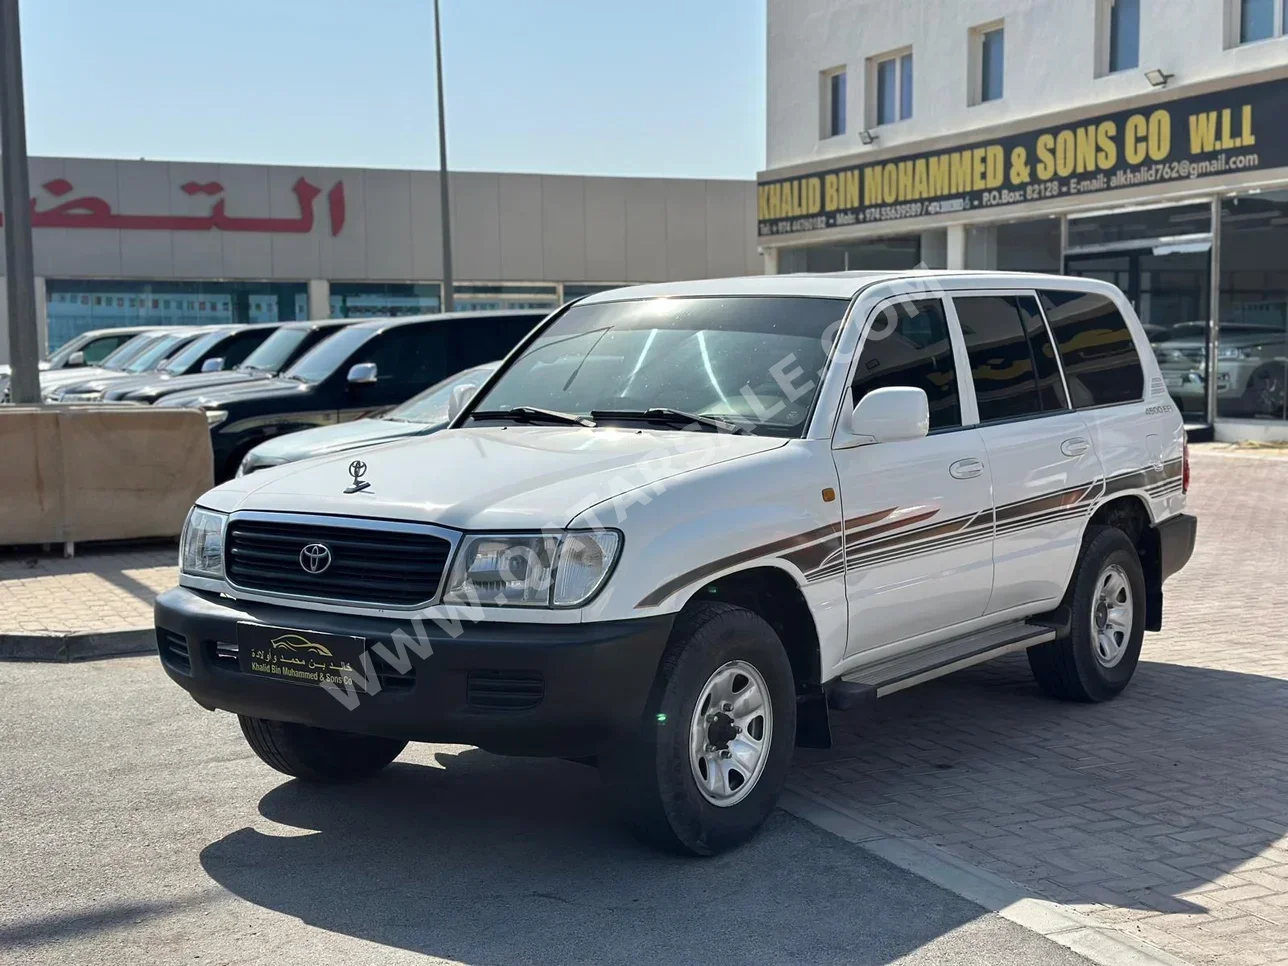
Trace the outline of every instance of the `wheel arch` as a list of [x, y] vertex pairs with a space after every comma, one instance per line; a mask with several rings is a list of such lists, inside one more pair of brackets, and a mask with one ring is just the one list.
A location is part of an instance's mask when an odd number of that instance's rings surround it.
[[830, 748], [826, 706], [822, 688], [822, 664], [820, 638], [814, 616], [796, 578], [785, 568], [762, 563], [712, 578], [696, 588], [685, 601], [684, 609], [706, 601], [720, 601], [746, 608], [764, 619], [774, 629], [787, 653], [795, 679], [798, 703], [797, 745]]
[[1088, 527], [1097, 525], [1114, 527], [1125, 533], [1136, 548], [1144, 572], [1146, 585], [1146, 629], [1150, 631], [1161, 630], [1163, 596], [1162, 592], [1163, 578], [1162, 573], [1161, 544], [1146, 497], [1136, 494], [1125, 494], [1106, 501], [1098, 506], [1087, 522]]

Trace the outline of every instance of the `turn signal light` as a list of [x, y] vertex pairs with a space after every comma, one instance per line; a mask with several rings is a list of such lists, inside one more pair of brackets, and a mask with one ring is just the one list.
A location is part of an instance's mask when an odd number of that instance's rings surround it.
[[1183, 445], [1183, 463], [1182, 486], [1182, 492], [1187, 494], [1190, 484], [1191, 475], [1190, 456], [1188, 438], [1185, 438]]

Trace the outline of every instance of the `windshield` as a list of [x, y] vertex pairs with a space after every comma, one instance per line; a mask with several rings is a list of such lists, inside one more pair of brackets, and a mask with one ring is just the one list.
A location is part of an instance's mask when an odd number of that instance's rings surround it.
[[448, 408], [453, 390], [460, 385], [473, 384], [477, 389], [496, 368], [496, 363], [466, 370], [438, 383], [387, 413], [384, 418], [394, 420], [421, 423], [429, 425], [445, 424], [448, 420]]
[[224, 331], [214, 331], [196, 339], [174, 355], [162, 368], [163, 372], [173, 375], [182, 374], [195, 364], [206, 353], [229, 334]]
[[305, 328], [284, 327], [279, 329], [271, 335], [247, 357], [238, 368], [274, 373], [281, 370], [296, 350], [309, 336], [309, 330]]
[[161, 336], [155, 333], [143, 333], [128, 341], [106, 357], [100, 364], [102, 368], [116, 370], [124, 370], [127, 364], [155, 343]]
[[50, 368], [60, 368], [70, 355], [88, 342], [92, 333], [86, 333], [71, 340], [49, 356], [48, 363]]
[[286, 377], [300, 380], [311, 384], [321, 382], [331, 375], [350, 355], [373, 336], [375, 330], [362, 328], [349, 328], [330, 337], [305, 354], [300, 360], [285, 373]]
[[590, 417], [593, 411], [666, 409], [708, 417], [718, 417], [744, 430], [764, 435], [797, 436], [803, 432], [823, 368], [847, 306], [846, 300], [778, 297], [733, 297], [729, 298], [664, 298], [574, 306], [547, 328], [507, 369], [473, 411], [482, 412], [531, 407]]
[[158, 337], [154, 343], [122, 367], [127, 373], [140, 373], [151, 370], [167, 358], [177, 345], [187, 342], [192, 336], [180, 334], [168, 334]]

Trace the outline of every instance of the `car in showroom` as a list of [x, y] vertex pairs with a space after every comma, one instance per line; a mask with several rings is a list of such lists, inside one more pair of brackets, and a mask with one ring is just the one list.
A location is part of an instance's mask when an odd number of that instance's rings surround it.
[[238, 476], [300, 460], [369, 446], [376, 443], [437, 432], [447, 425], [454, 402], [458, 405], [466, 399], [460, 392], [477, 390], [500, 364], [493, 362], [465, 370], [433, 386], [399, 406], [376, 416], [305, 430], [269, 440], [250, 450], [237, 469]]
[[[1186, 511], [1190, 464], [1182, 421], [1132, 306], [1117, 288], [1097, 280], [1025, 273], [867, 272], [675, 282], [600, 292], [564, 306], [524, 339], [475, 395], [460, 392], [446, 430], [278, 467], [224, 483], [197, 499], [181, 534], [179, 585], [156, 598], [157, 651], [165, 673], [203, 708], [237, 714], [245, 742], [268, 766], [306, 782], [354, 781], [378, 773], [412, 740], [474, 745], [499, 754], [572, 758], [596, 765], [630, 825], [643, 840], [669, 850], [710, 856], [749, 839], [774, 808], [797, 746], [828, 747], [831, 708], [850, 708], [1003, 654], [1024, 651], [1038, 685], [1056, 699], [1091, 703], [1111, 700], [1130, 685], [1147, 632], [1162, 629], [1165, 580], [1189, 561], [1198, 524]], [[362, 357], [337, 351], [338, 372]]]
[[[1218, 411], [1219, 416], [1288, 419], [1288, 330], [1282, 324], [1231, 322], [1220, 323], [1216, 370]], [[1175, 325], [1166, 337], [1155, 343], [1154, 352], [1168, 390], [1184, 413], [1204, 413], [1206, 406], [1207, 322], [1197, 321]]]
[[548, 314], [543, 311], [482, 311], [375, 319], [351, 324], [318, 344], [279, 377], [161, 397], [155, 405], [201, 409], [210, 424], [216, 480], [234, 477], [248, 451], [267, 440], [288, 433], [377, 415], [403, 402], [452, 373], [496, 357], [497, 353], [507, 351]]

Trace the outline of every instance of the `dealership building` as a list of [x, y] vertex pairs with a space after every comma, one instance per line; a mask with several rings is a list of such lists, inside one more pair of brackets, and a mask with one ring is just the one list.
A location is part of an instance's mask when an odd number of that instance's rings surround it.
[[[438, 312], [442, 303], [442, 236], [439, 174], [435, 171], [324, 168], [45, 157], [30, 162], [34, 253], [42, 345], [51, 350], [82, 331], [120, 325], [212, 324]], [[460, 310], [553, 308], [570, 298], [629, 283], [760, 273], [762, 264], [756, 245], [756, 189], [753, 181], [623, 178], [460, 172], [449, 176], [455, 303]], [[0, 362], [9, 362], [7, 322], [0, 294]]]
[[1046, 271], [1104, 279], [1120, 286], [1137, 308], [1172, 394], [1193, 430], [1228, 438], [1288, 438], [1288, 3], [1283, 0], [1088, 0], [1072, 4], [1021, 0], [768, 0], [767, 169], [758, 176], [758, 240], [767, 273], [928, 267]]

